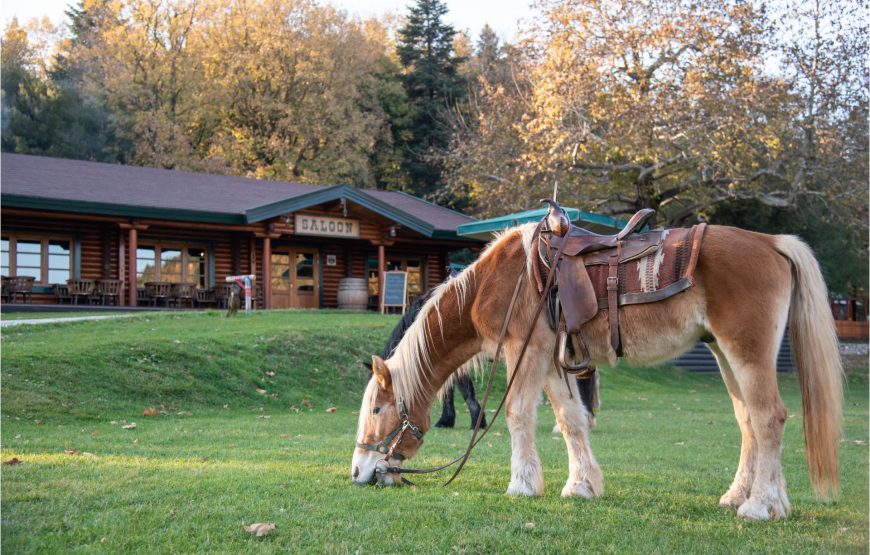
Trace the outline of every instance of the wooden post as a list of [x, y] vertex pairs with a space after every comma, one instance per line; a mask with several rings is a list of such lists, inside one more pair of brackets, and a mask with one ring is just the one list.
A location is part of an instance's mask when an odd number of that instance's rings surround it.
[[118, 236], [119, 245], [118, 256], [119, 263], [118, 268], [118, 278], [121, 282], [119, 293], [118, 306], [124, 306], [126, 303], [128, 295], [125, 291], [124, 285], [126, 272], [125, 271], [125, 259], [126, 246], [123, 232], [119, 229]]
[[132, 307], [136, 307], [138, 298], [137, 289], [136, 277], [137, 271], [137, 260], [136, 262], [138, 244], [137, 229], [130, 226], [128, 238], [128, 274], [129, 278], [128, 295], [128, 305]]
[[263, 237], [263, 277], [262, 284], [264, 309], [271, 308], [271, 240], [269, 237]]
[[383, 242], [378, 245], [378, 312], [383, 313], [384, 294], [385, 274], [385, 248]]

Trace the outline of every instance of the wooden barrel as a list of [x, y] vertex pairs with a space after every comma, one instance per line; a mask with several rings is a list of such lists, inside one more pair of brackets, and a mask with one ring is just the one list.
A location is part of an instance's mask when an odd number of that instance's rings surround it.
[[366, 311], [368, 303], [368, 287], [367, 280], [363, 278], [344, 278], [339, 281], [338, 298], [338, 309], [361, 311]]

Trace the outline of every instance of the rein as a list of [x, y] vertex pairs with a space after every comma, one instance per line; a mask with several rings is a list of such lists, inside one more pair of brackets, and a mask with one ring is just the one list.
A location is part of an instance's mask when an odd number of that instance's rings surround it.
[[[382, 453], [386, 456], [377, 462], [375, 469], [376, 474], [384, 475], [389, 473], [400, 474], [426, 474], [436, 472], [460, 463], [452, 476], [443, 486], [449, 485], [459, 474], [470, 457], [472, 451], [492, 427], [505, 404], [514, 382], [536, 326], [539, 317], [547, 301], [548, 292], [553, 284], [556, 266], [561, 257], [566, 242], [562, 242], [556, 252], [540, 297], [535, 309], [531, 324], [527, 332], [513, 371], [506, 387], [505, 392], [488, 426], [478, 438], [477, 435], [480, 429], [494, 381], [496, 370], [523, 279], [523, 272], [519, 273], [512, 297], [507, 309], [490, 369], [486, 391], [474, 429], [465, 453], [449, 462], [439, 466], [422, 469], [403, 468], [389, 465], [388, 459], [405, 460], [404, 456], [394, 451], [401, 442], [404, 431], [410, 429], [416, 438], [422, 442], [422, 432], [409, 421], [403, 400], [397, 400], [397, 406], [403, 419], [402, 423], [380, 443], [375, 445], [357, 443], [357, 447]], [[542, 220], [534, 231], [532, 243], [540, 236], [546, 220]], [[402, 482], [414, 486], [413, 482], [402, 477]]]

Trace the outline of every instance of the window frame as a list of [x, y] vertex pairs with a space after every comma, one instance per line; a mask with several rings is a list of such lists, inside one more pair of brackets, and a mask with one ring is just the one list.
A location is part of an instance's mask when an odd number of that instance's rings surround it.
[[[181, 279], [180, 283], [193, 283], [196, 288], [209, 289], [211, 266], [210, 262], [211, 252], [206, 243], [188, 243], [173, 241], [152, 240], [145, 237], [137, 242], [137, 269], [135, 279], [138, 287], [144, 287], [144, 282], [140, 284], [140, 273], [138, 269], [139, 249], [149, 248], [153, 249], [155, 269], [153, 281], [165, 281], [162, 277], [162, 254], [163, 250], [177, 250], [181, 252]], [[200, 284], [198, 275], [192, 280], [189, 273], [190, 255], [189, 250], [199, 250], [202, 254], [202, 284]]]
[[9, 244], [8, 257], [8, 276], [17, 276], [17, 258], [18, 252], [17, 245], [19, 241], [40, 242], [40, 280], [34, 280], [34, 286], [50, 288], [54, 283], [48, 281], [50, 269], [59, 270], [50, 266], [49, 242], [58, 241], [68, 242], [69, 247], [69, 279], [77, 277], [76, 258], [77, 241], [75, 236], [62, 234], [47, 234], [10, 232], [2, 234], [2, 239], [7, 240]]

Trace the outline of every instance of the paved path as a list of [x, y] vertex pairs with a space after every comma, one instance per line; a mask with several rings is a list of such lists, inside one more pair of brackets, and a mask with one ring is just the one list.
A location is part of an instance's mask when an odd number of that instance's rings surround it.
[[0, 328], [19, 325], [28, 325], [49, 324], [69, 322], [118, 318], [128, 317], [138, 315], [136, 314], [114, 314], [116, 315], [80, 316], [63, 317], [55, 318], [26, 319], [4, 320], [0, 320]]

